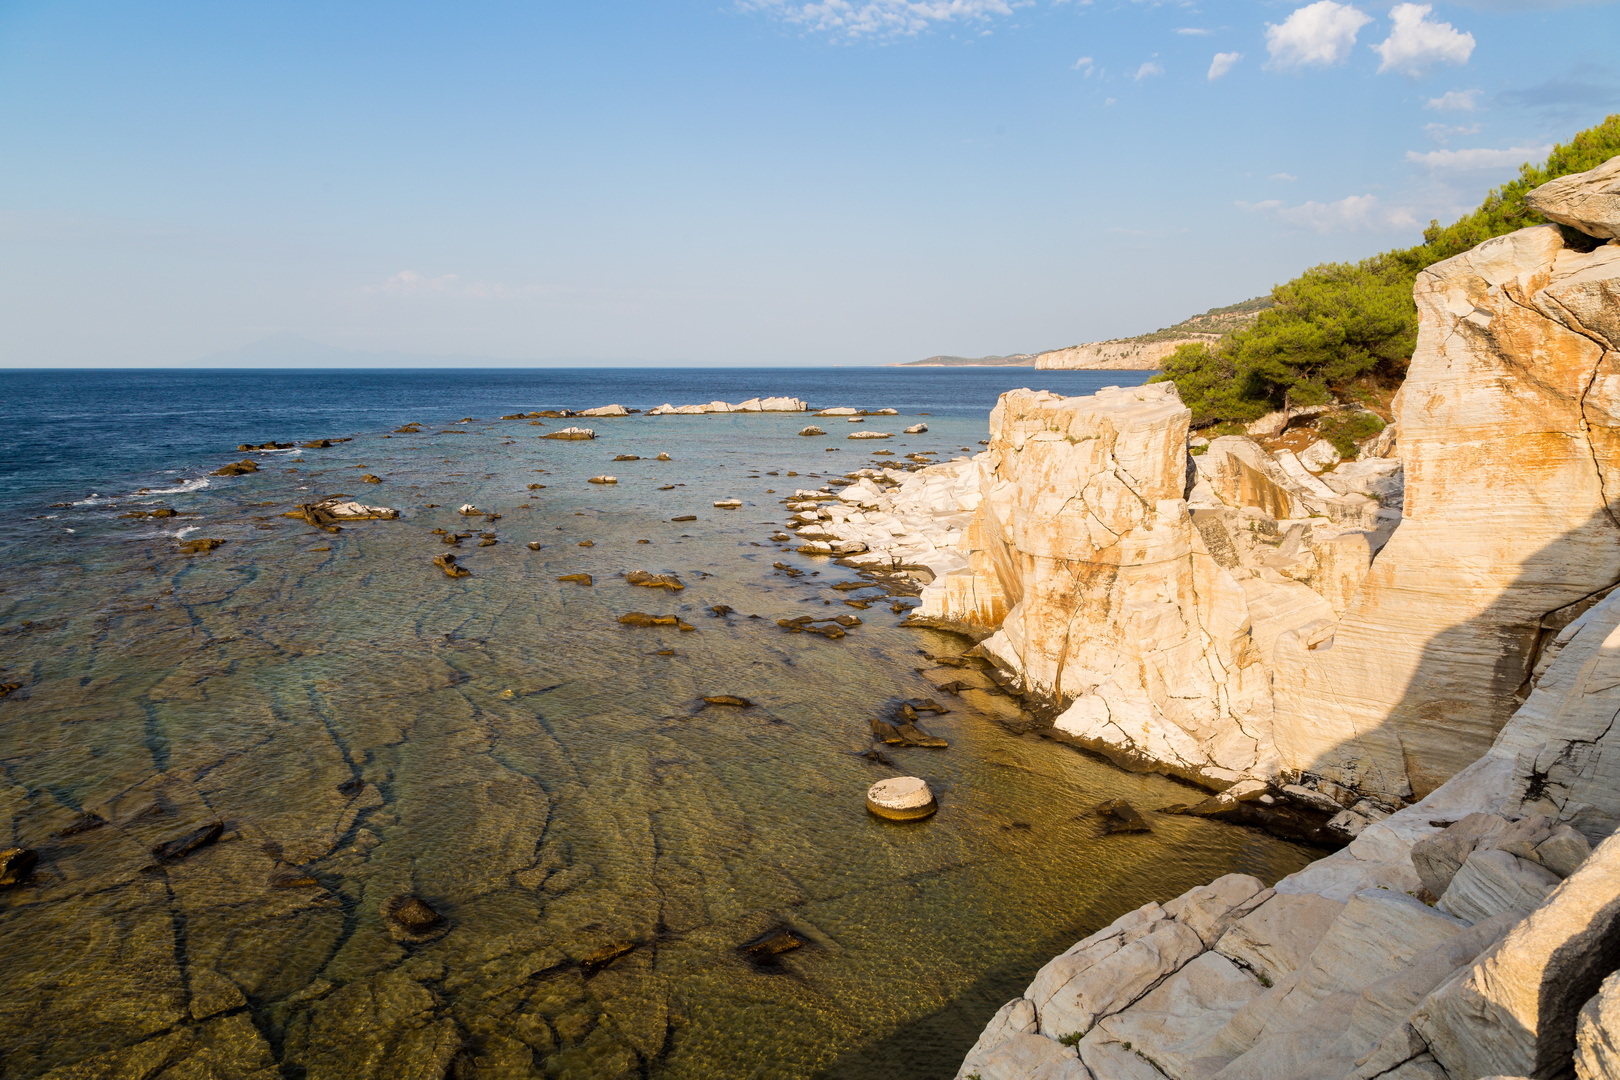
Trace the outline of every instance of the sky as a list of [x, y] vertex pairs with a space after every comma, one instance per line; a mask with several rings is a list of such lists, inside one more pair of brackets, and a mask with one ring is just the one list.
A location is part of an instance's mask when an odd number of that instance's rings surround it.
[[1452, 220], [1557, 142], [1620, 108], [1620, 4], [1494, 0], [1457, 4], [1107, 0], [545, 0], [436, 3], [0, 0], [0, 366], [169, 366], [222, 357], [242, 365], [370, 353], [467, 363], [718, 365], [891, 364], [930, 356], [1022, 353], [1148, 331], [1261, 293], [1312, 265], [1416, 243], [1429, 219]]

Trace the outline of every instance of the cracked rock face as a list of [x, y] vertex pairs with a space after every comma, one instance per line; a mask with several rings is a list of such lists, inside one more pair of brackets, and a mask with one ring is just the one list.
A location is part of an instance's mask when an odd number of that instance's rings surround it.
[[924, 594], [922, 614], [999, 630], [984, 647], [1005, 665], [1020, 671], [1029, 689], [1075, 702], [1057, 723], [1069, 736], [1106, 753], [1223, 786], [1248, 773], [1270, 771], [1270, 682], [1249, 632], [1249, 614], [1242, 589], [1206, 550], [1184, 502], [1189, 413], [1169, 383], [1066, 399], [1046, 392], [1014, 391], [1004, 395], [991, 417], [990, 470], [963, 548], [970, 549], [970, 569], [949, 574]]
[[1611, 508], [1620, 493], [1620, 248], [1609, 244], [1585, 255], [1567, 248], [1555, 226], [1540, 226], [1497, 238], [1420, 274], [1415, 291], [1421, 319], [1417, 348], [1396, 406], [1406, 478], [1404, 518], [1337, 627], [1331, 649], [1311, 651], [1285, 636], [1277, 646], [1277, 742], [1286, 767], [1314, 772], [1356, 789], [1399, 797], [1422, 796], [1485, 752], [1520, 700], [1540, 646], [1620, 576], [1620, 531]]

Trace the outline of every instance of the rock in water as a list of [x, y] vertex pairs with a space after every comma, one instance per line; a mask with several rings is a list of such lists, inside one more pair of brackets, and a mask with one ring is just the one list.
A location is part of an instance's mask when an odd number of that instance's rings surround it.
[[627, 583], [651, 588], [664, 588], [672, 592], [681, 591], [685, 587], [674, 574], [655, 574], [645, 571], [631, 571], [626, 576]]
[[170, 863], [178, 861], [200, 848], [214, 843], [223, 832], [223, 822], [217, 820], [200, 827], [185, 835], [156, 846], [152, 848], [152, 853], [160, 863]]
[[816, 426], [812, 425], [806, 427], [799, 432], [799, 436], [820, 436], [826, 434], [824, 430]]
[[608, 475], [600, 475], [589, 479], [589, 483], [601, 485], [610, 485], [618, 483], [616, 477]]
[[850, 433], [846, 438], [854, 440], [879, 439], [887, 439], [893, 437], [893, 433], [864, 430]]
[[581, 573], [558, 576], [557, 581], [564, 582], [576, 583], [589, 586], [593, 584], [593, 580], [591, 574]]
[[907, 776], [892, 778], [880, 781], [870, 787], [866, 799], [867, 809], [875, 815], [886, 819], [900, 821], [916, 820], [928, 817], [937, 811], [937, 803], [927, 783], [920, 778]]
[[433, 561], [448, 577], [457, 578], [471, 575], [470, 571], [458, 564], [455, 555], [447, 553], [443, 555], [435, 557]]
[[753, 705], [748, 699], [730, 695], [704, 696], [704, 702], [710, 705], [727, 706], [741, 708], [748, 708]]
[[732, 499], [714, 501], [713, 505], [715, 508], [730, 509], [739, 509], [742, 505], [741, 500]]
[[910, 434], [915, 434], [926, 433], [928, 429], [927, 423], [918, 423], [918, 424], [905, 428], [903, 433]]
[[383, 905], [383, 913], [390, 936], [400, 943], [418, 944], [436, 939], [449, 931], [451, 925], [441, 915], [422, 899], [410, 894], [400, 894], [393, 897]]
[[805, 943], [786, 926], [775, 926], [738, 947], [751, 959], [763, 966], [773, 966], [774, 958], [784, 953], [797, 950]]
[[216, 538], [196, 538], [188, 540], [181, 541], [179, 547], [182, 552], [192, 555], [209, 552], [223, 545], [227, 541]]
[[214, 471], [211, 475], [228, 477], [242, 475], [259, 471], [257, 463], [250, 459], [244, 459], [243, 461], [229, 464]]
[[29, 879], [38, 860], [38, 854], [34, 850], [19, 847], [0, 851], [0, 888], [13, 887], [24, 883]]
[[613, 459], [615, 462], [626, 461], [639, 461], [640, 457], [636, 455], [620, 454]]
[[1150, 833], [1152, 829], [1143, 817], [1130, 803], [1123, 799], [1114, 799], [1099, 805], [1094, 812], [1104, 818], [1104, 832], [1108, 835], [1119, 833]]
[[540, 438], [556, 440], [589, 440], [597, 438], [594, 430], [580, 427], [570, 427], [543, 434]]

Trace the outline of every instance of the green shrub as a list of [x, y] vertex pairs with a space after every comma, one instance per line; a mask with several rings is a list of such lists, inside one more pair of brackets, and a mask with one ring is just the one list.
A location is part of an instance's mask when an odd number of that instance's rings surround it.
[[1070, 1047], [1076, 1046], [1083, 1037], [1082, 1032], [1076, 1031], [1057, 1039], [1062, 1045]]
[[[1163, 372], [1152, 381], [1174, 380], [1197, 428], [1221, 421], [1249, 421], [1278, 408], [1324, 403], [1332, 395], [1369, 396], [1366, 383], [1392, 388], [1403, 379], [1415, 343], [1418, 320], [1412, 293], [1417, 274], [1433, 264], [1466, 251], [1485, 240], [1544, 221], [1523, 203], [1527, 192], [1555, 177], [1590, 169], [1620, 153], [1620, 113], [1555, 147], [1541, 166], [1524, 164], [1517, 179], [1489, 192], [1478, 209], [1446, 227], [1432, 220], [1419, 246], [1379, 254], [1355, 263], [1325, 263], [1272, 290], [1273, 306], [1261, 312], [1252, 325], [1227, 335], [1214, 345], [1184, 345], [1163, 362]], [[1598, 245], [1593, 239], [1565, 228], [1566, 241], [1586, 251]]]
[[1331, 443], [1342, 458], [1354, 459], [1358, 452], [1358, 444], [1378, 434], [1386, 425], [1380, 418], [1369, 412], [1358, 411], [1330, 417], [1323, 420], [1318, 425], [1321, 437]]

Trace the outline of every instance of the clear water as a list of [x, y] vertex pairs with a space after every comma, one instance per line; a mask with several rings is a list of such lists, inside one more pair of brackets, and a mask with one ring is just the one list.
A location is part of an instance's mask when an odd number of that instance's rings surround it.
[[[799, 438], [803, 415], [740, 415], [593, 420], [593, 443], [538, 439], [566, 421], [491, 421], [504, 412], [620, 402], [631, 407], [778, 394], [903, 412], [864, 425], [897, 432], [928, 412], [929, 433], [879, 444], [896, 452], [976, 450], [997, 392], [1033, 382], [1069, 394], [1132, 380], [1130, 372], [818, 371], [5, 374], [3, 584], [0, 590], [0, 683], [20, 683], [0, 706], [0, 843], [39, 850], [35, 880], [0, 893], [0, 1077], [30, 1077], [130, 1045], [245, 1030], [276, 1076], [387, 1076], [431, 1034], [458, 1045], [457, 1077], [948, 1077], [986, 1020], [1050, 955], [1123, 911], [1236, 869], [1273, 879], [1302, 866], [1312, 853], [1254, 832], [1182, 817], [1153, 817], [1153, 835], [1102, 837], [1091, 806], [1121, 796], [1147, 809], [1190, 796], [1164, 778], [1136, 776], [1018, 730], [1017, 703], [986, 690], [939, 691], [947, 681], [989, 682], [921, 655], [960, 653], [963, 639], [903, 627], [885, 598], [842, 641], [782, 632], [776, 618], [853, 611], [830, 586], [854, 572], [773, 545], [782, 495], [882, 459], [827, 420], [828, 438]], [[921, 723], [950, 749], [888, 749], [898, 768], [929, 780], [942, 807], [928, 822], [894, 826], [864, 812], [864, 789], [895, 770], [866, 759], [872, 718], [913, 697], [934, 697], [953, 711]], [[292, 505], [339, 492], [402, 509], [401, 520], [355, 523], [332, 535], [280, 515]], [[390, 935], [381, 906], [403, 892], [425, 898], [452, 926], [435, 941], [401, 944]], [[259, 473], [198, 482], [246, 442], [352, 436], [331, 449], [257, 454]], [[472, 576], [451, 581], [430, 563], [447, 549], [432, 528], [496, 532], [498, 544], [455, 548]], [[220, 840], [166, 865], [150, 849], [219, 819]], [[766, 965], [738, 946], [783, 925], [805, 944]], [[241, 989], [246, 1004], [199, 1022], [217, 974]], [[623, 627], [616, 617], [631, 610], [679, 614], [697, 630]], [[637, 568], [680, 575], [681, 593], [628, 586], [619, 575]], [[181, 555], [180, 533], [227, 541], [208, 555]], [[750, 698], [749, 710], [700, 707], [714, 693]], [[118, 515], [159, 505], [189, 515], [155, 521]], [[503, 515], [492, 523], [454, 513], [465, 502]], [[110, 824], [63, 836], [88, 811]], [[422, 435], [384, 435], [408, 419], [424, 423]]]

